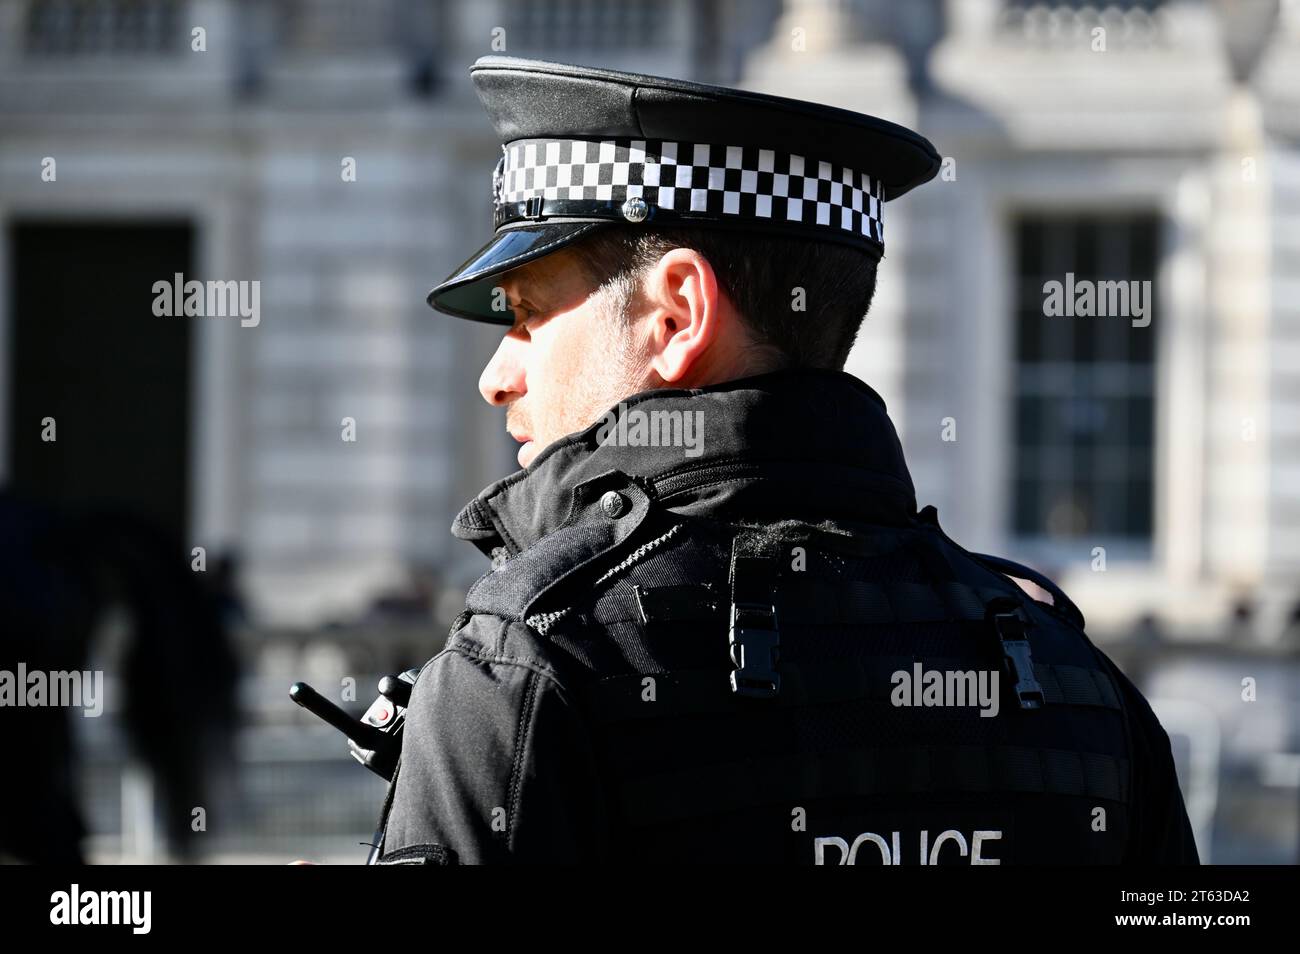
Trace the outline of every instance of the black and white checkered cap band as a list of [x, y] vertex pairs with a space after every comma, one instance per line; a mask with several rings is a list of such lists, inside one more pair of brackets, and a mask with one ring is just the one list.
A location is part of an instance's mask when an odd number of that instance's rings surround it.
[[753, 147], [623, 138], [602, 139], [527, 139], [506, 144], [493, 178], [496, 227], [525, 219], [542, 219], [555, 215], [626, 219], [622, 203], [639, 197], [646, 203], [649, 220], [738, 219], [836, 232], [836, 237], [883, 246], [881, 183], [867, 174], [816, 158]]

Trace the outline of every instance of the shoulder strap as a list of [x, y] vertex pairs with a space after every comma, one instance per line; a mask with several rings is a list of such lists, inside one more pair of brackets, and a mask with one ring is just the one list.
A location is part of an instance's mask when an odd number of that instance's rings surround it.
[[1053, 606], [1081, 628], [1084, 628], [1084, 617], [1077, 607], [1055, 582], [1036, 570], [1004, 558], [966, 551], [975, 560], [1002, 574], [1027, 579], [1049, 592], [1053, 598]]
[[972, 552], [964, 548], [944, 532], [938, 521], [937, 510], [933, 505], [926, 505], [916, 515], [916, 522], [933, 530], [954, 550], [998, 574], [1030, 580], [1053, 596], [1052, 608], [1068, 621], [1082, 630], [1086, 628], [1085, 620], [1080, 610], [1055, 582], [1036, 570], [1002, 557]]

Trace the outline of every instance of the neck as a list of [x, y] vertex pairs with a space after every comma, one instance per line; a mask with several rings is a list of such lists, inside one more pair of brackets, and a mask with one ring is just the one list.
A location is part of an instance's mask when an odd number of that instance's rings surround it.
[[788, 360], [785, 355], [773, 346], [761, 344], [750, 339], [731, 349], [711, 349], [703, 355], [677, 380], [669, 381], [659, 378], [656, 386], [689, 389], [700, 388], [780, 370], [788, 366]]

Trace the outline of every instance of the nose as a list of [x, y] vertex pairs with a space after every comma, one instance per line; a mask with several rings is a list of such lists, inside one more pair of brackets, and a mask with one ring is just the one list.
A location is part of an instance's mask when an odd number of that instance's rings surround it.
[[493, 406], [505, 406], [526, 394], [526, 378], [523, 357], [523, 344], [512, 335], [508, 334], [502, 340], [493, 356], [484, 369], [479, 380], [479, 389], [485, 401]]

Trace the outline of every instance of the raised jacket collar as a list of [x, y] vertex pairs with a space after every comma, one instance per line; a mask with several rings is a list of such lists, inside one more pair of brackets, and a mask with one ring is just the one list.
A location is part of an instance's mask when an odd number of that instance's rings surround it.
[[[902, 526], [916, 513], [914, 491], [897, 436], [880, 395], [860, 380], [842, 371], [800, 369], [773, 372], [696, 389], [653, 389], [626, 398], [596, 423], [551, 445], [523, 469], [490, 485], [462, 510], [452, 525], [453, 535], [474, 542], [486, 555], [503, 546], [511, 557], [564, 526], [586, 519], [591, 509], [577, 507], [579, 487], [614, 470], [635, 479], [662, 506], [680, 514], [743, 518], [843, 518]], [[679, 446], [645, 446], [637, 442], [671, 427]]]

